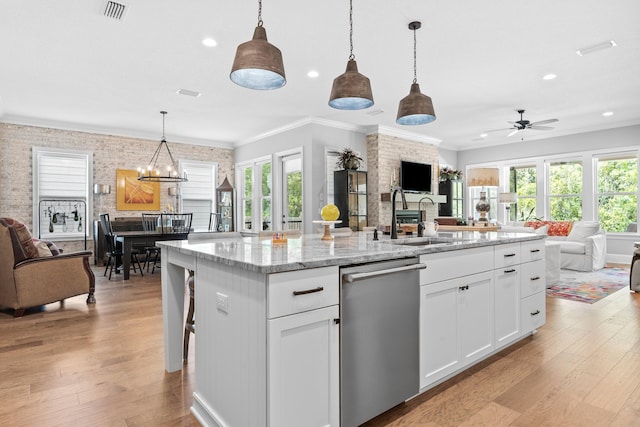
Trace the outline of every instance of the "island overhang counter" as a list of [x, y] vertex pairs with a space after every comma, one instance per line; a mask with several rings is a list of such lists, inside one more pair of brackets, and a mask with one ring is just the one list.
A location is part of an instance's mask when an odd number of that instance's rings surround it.
[[[169, 373], [182, 369], [182, 341], [184, 322], [185, 269], [193, 271], [196, 284], [195, 312], [198, 335], [195, 341], [195, 385], [192, 412], [201, 424], [208, 426], [233, 426], [340, 425], [339, 370], [340, 269], [349, 266], [416, 257], [429, 265], [420, 275], [420, 392], [430, 388], [536, 330], [544, 321], [544, 301], [538, 287], [544, 288], [544, 240], [539, 235], [495, 232], [440, 233], [436, 238], [372, 241], [367, 233], [355, 233], [349, 237], [337, 237], [330, 242], [320, 240], [320, 235], [303, 235], [282, 245], [254, 237], [206, 240], [157, 242], [162, 248], [162, 292], [165, 368]], [[486, 327], [473, 332], [474, 338], [467, 342], [448, 342], [437, 357], [426, 357], [423, 352], [434, 352], [431, 340], [443, 341], [442, 333], [463, 336], [460, 330], [479, 320], [465, 317], [464, 312], [485, 314]], [[447, 316], [445, 331], [430, 326], [436, 320], [434, 316]], [[489, 306], [462, 310], [475, 297], [482, 306], [490, 298]], [[534, 281], [525, 284], [525, 275]]]

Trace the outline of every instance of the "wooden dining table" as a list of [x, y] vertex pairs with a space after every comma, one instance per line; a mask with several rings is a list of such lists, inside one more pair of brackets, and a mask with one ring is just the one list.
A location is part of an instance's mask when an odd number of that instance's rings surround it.
[[122, 261], [124, 280], [128, 280], [131, 261], [131, 253], [133, 245], [138, 244], [144, 244], [155, 245], [155, 241], [174, 240], [186, 240], [189, 233], [174, 233], [164, 234], [159, 231], [117, 231], [119, 232], [114, 232], [116, 241], [122, 243], [123, 249], [123, 257]]

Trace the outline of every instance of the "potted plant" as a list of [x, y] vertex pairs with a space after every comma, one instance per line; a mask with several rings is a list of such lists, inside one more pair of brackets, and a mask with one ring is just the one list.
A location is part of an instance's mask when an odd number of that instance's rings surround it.
[[447, 166], [445, 166], [440, 169], [439, 178], [440, 183], [441, 182], [452, 181], [459, 181], [462, 177], [462, 171], [450, 168]]
[[346, 170], [356, 170], [360, 167], [360, 163], [363, 159], [360, 157], [359, 153], [347, 147], [338, 153], [338, 159], [336, 165]]

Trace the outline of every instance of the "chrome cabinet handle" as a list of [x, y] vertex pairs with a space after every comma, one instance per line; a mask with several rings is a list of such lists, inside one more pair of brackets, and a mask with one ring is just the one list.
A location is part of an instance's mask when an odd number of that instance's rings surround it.
[[305, 290], [299, 291], [293, 291], [293, 295], [296, 296], [314, 293], [323, 291], [325, 289], [324, 288], [319, 286], [319, 287], [312, 289]]

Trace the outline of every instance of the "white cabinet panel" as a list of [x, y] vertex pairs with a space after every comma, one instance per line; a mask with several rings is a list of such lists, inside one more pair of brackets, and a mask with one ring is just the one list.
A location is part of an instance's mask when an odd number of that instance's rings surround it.
[[268, 278], [268, 317], [273, 318], [286, 315], [334, 305], [339, 303], [339, 271], [337, 266], [270, 274]]
[[545, 259], [545, 239], [540, 239], [542, 240], [538, 240], [523, 242], [521, 244], [521, 262], [524, 263], [538, 260]]
[[545, 262], [544, 259], [523, 264], [522, 265], [521, 290], [521, 297], [523, 298], [545, 290], [545, 285], [546, 281], [545, 274]]
[[493, 271], [472, 276], [459, 287], [459, 311], [461, 319], [460, 324], [462, 330], [460, 334], [461, 340], [461, 356], [463, 364], [470, 363], [479, 359], [493, 350], [493, 332], [494, 326], [493, 317], [494, 306], [493, 302], [494, 294]]
[[520, 243], [510, 243], [512, 244], [499, 245], [495, 246], [495, 253], [494, 264], [496, 269], [505, 267], [510, 266], [514, 266], [520, 264], [521, 255], [520, 250]]
[[518, 338], [520, 334], [520, 266], [515, 266], [495, 269], [495, 314], [494, 318], [495, 326], [495, 345], [496, 349], [502, 347]]
[[339, 309], [333, 306], [269, 320], [269, 359], [268, 380], [269, 386], [268, 425], [272, 427], [296, 427], [303, 426], [316, 427], [339, 426], [339, 328], [334, 319], [338, 319]]
[[540, 327], [546, 322], [545, 297], [545, 292], [540, 292], [522, 299], [522, 308], [521, 317], [522, 333], [527, 334]]
[[420, 256], [420, 262], [426, 264], [427, 268], [420, 271], [420, 285], [428, 284], [473, 274], [484, 271], [493, 270], [493, 260], [494, 254], [492, 246], [491, 247], [478, 248], [429, 254]]

